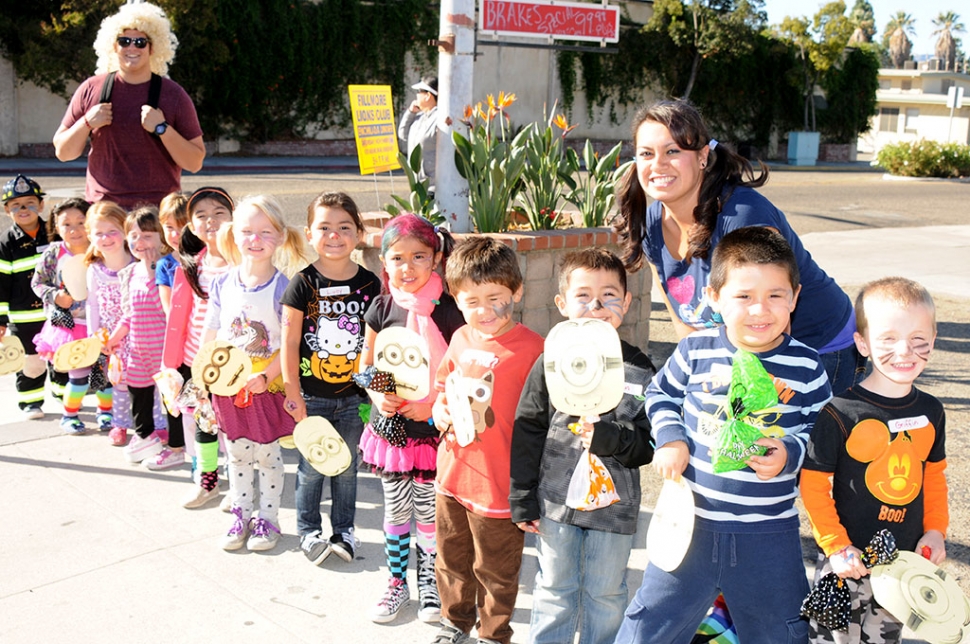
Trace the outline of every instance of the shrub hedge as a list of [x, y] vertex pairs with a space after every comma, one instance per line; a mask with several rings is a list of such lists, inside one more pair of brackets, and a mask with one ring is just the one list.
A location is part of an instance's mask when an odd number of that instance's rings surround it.
[[941, 143], [930, 140], [921, 139], [919, 140], [885, 145], [877, 154], [877, 164], [895, 176], [954, 178], [970, 176], [970, 146], [956, 143]]

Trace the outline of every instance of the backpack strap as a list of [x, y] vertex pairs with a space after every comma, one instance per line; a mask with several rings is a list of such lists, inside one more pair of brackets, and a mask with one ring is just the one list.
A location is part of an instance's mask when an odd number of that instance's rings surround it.
[[99, 103], [110, 103], [116, 72], [108, 73], [102, 86]]
[[150, 82], [148, 104], [152, 108], [158, 109], [162, 82], [162, 79], [160, 75], [152, 73]]
[[[162, 77], [152, 72], [149, 90], [148, 105], [153, 108], [158, 108], [162, 82]], [[109, 72], [102, 87], [100, 96], [99, 103], [110, 103], [116, 72]]]

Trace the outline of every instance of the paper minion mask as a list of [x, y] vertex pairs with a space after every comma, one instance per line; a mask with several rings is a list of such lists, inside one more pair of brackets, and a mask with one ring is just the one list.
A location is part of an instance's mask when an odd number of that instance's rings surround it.
[[60, 276], [66, 289], [72, 298], [77, 301], [83, 301], [87, 299], [87, 284], [86, 282], [87, 268], [84, 262], [85, 259], [83, 254], [79, 254], [63, 259], [61, 267]]
[[19, 338], [11, 335], [7, 335], [2, 338], [2, 346], [0, 346], [0, 375], [18, 372], [23, 370], [26, 364], [26, 356], [23, 345]]
[[214, 394], [225, 396], [234, 396], [243, 388], [252, 373], [252, 363], [250, 359], [242, 350], [223, 340], [214, 340], [202, 346], [193, 362], [192, 369], [192, 377], [196, 384]]
[[102, 339], [96, 335], [62, 344], [56, 351], [52, 361], [54, 369], [59, 372], [67, 372], [92, 366], [99, 358], [102, 347]]
[[376, 335], [374, 354], [374, 365], [378, 370], [392, 373], [396, 384], [396, 393], [399, 397], [413, 401], [422, 400], [429, 394], [431, 373], [428, 360], [429, 350], [426, 341], [415, 332], [404, 327], [390, 327], [382, 330]]
[[547, 387], [552, 404], [558, 411], [573, 416], [589, 416], [612, 411], [621, 402], [624, 386], [624, 372], [620, 340], [614, 328], [607, 322], [590, 317], [563, 321], [552, 328], [545, 341], [543, 358]]
[[351, 454], [348, 446], [328, 420], [319, 416], [309, 416], [295, 426], [292, 438], [298, 450], [312, 467], [325, 476], [334, 477], [345, 471], [351, 464]]

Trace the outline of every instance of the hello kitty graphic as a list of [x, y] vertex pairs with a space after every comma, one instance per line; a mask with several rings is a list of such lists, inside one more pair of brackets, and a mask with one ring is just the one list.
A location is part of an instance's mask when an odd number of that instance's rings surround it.
[[333, 355], [340, 355], [351, 361], [357, 358], [363, 338], [360, 332], [361, 328], [361, 322], [359, 316], [353, 315], [341, 315], [334, 319], [321, 316], [317, 320], [317, 331], [304, 334], [304, 339], [307, 344], [320, 360], [326, 360]]

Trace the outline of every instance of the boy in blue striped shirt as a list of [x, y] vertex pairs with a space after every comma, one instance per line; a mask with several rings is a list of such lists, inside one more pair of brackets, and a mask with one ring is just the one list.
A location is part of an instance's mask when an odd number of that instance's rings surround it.
[[[641, 586], [627, 611], [616, 642], [687, 643], [719, 592], [724, 594], [741, 641], [747, 644], [807, 643], [808, 623], [799, 616], [801, 603], [808, 591], [799, 536], [799, 520], [795, 505], [798, 472], [804, 459], [807, 440], [818, 413], [832, 395], [828, 380], [815, 350], [786, 335], [800, 288], [796, 259], [784, 238], [769, 228], [753, 227], [736, 230], [723, 238], [713, 252], [709, 296], [724, 325], [686, 336], [647, 390], [646, 404], [656, 445], [653, 468], [666, 478], [685, 477], [695, 496], [695, 524], [692, 543], [681, 565], [669, 574], [649, 564]], [[715, 475], [710, 453], [727, 415], [727, 398], [734, 353], [739, 348], [755, 353], [774, 380], [779, 399], [777, 406], [751, 413], [744, 421], [757, 426], [765, 436], [756, 442], [768, 449], [764, 456], [750, 456], [744, 469]]]

